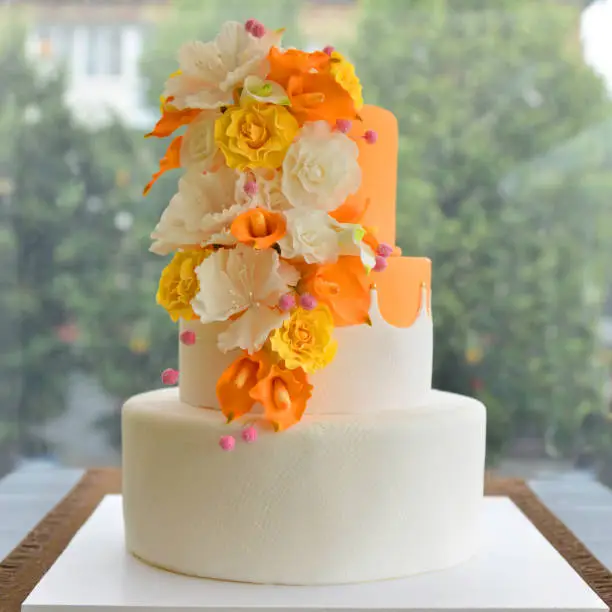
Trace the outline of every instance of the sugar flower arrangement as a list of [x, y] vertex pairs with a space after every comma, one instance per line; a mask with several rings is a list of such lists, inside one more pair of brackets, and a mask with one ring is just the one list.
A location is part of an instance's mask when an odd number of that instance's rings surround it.
[[[361, 177], [357, 145], [350, 132], [363, 104], [361, 86], [352, 65], [332, 47], [310, 53], [280, 47], [282, 31], [267, 31], [261, 23], [252, 18], [244, 24], [227, 21], [214, 41], [186, 43], [179, 52], [180, 70], [169, 77], [162, 98], [160, 119], [149, 136], [168, 137], [184, 126], [184, 134], [174, 137], [145, 193], [165, 170], [183, 169], [178, 188], [153, 232], [151, 251], [161, 255], [175, 254], [161, 275], [157, 299], [175, 322], [179, 319], [228, 323], [217, 339], [220, 351], [240, 351], [218, 381], [216, 390], [220, 406], [228, 422], [248, 414], [257, 402], [263, 406], [262, 420], [280, 432], [300, 421], [312, 392], [309, 375], [330, 364], [336, 352], [335, 327], [369, 324], [371, 270], [383, 271], [393, 247], [378, 243], [372, 230], [360, 224], [368, 202], [347, 198], [359, 190]], [[377, 133], [367, 129], [362, 136], [368, 144], [376, 143]], [[197, 340], [193, 332], [183, 332], [181, 341], [189, 345]], [[164, 381], [173, 385], [177, 379], [176, 371], [165, 371]], [[232, 436], [225, 436], [220, 443], [227, 451], [234, 447]], [[243, 432], [246, 442], [255, 438], [252, 426]]]

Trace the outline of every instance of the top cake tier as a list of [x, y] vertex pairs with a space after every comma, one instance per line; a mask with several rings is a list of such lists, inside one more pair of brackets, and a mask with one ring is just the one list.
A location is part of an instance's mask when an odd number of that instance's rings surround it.
[[[351, 205], [357, 200], [370, 200], [362, 221], [363, 225], [371, 227], [375, 230], [379, 241], [394, 246], [396, 237], [396, 203], [398, 148], [398, 125], [395, 116], [389, 111], [380, 107], [365, 105], [360, 112], [363, 122], [354, 122], [351, 134], [356, 140], [359, 150], [359, 161], [362, 171], [361, 185], [356, 194], [349, 196], [347, 204]], [[375, 131], [379, 135], [375, 146], [369, 146], [362, 136], [366, 129]]]

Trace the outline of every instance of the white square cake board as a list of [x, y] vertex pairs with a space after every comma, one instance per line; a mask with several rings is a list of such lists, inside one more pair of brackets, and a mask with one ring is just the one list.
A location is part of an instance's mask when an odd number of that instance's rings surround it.
[[137, 609], [155, 612], [243, 612], [272, 609], [276, 612], [328, 610], [391, 611], [533, 611], [608, 611], [606, 605], [537, 530], [508, 498], [486, 498], [484, 508], [484, 537], [481, 552], [469, 562], [451, 569], [419, 575], [403, 579], [344, 586], [307, 587], [287, 587], [234, 583], [185, 577], [151, 567], [134, 558], [124, 550], [121, 496], [107, 496], [24, 603], [22, 612], [130, 612]]

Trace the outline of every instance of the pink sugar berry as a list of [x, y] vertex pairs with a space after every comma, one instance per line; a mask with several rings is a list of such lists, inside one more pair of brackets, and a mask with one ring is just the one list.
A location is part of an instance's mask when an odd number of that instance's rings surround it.
[[257, 23], [257, 20], [253, 18], [249, 18], [245, 23], [245, 29], [247, 32], [251, 32], [252, 29], [254, 24]]
[[219, 445], [223, 451], [232, 451], [235, 447], [235, 439], [232, 435], [222, 436], [219, 440]]
[[373, 130], [368, 130], [364, 133], [363, 137], [368, 144], [374, 144], [377, 142], [378, 136], [377, 132]]
[[387, 267], [388, 263], [386, 258], [381, 256], [382, 255], [376, 255], [375, 260], [376, 258], [376, 262], [374, 267], [373, 270], [377, 272], [381, 272], [384, 271]]
[[195, 344], [196, 338], [195, 332], [190, 330], [186, 330], [181, 333], [179, 337], [181, 343], [188, 346]]
[[288, 293], [281, 296], [279, 300], [279, 308], [284, 312], [288, 311], [295, 307], [296, 303], [295, 297], [290, 293]]
[[242, 430], [242, 440], [248, 443], [252, 443], [256, 441], [258, 434], [257, 429], [253, 426], [249, 426]]
[[260, 22], [254, 19], [254, 22], [249, 30], [250, 34], [256, 38], [261, 38], [265, 35], [266, 31], [265, 26]]
[[327, 54], [327, 55], [331, 56], [335, 49], [333, 46], [329, 45], [328, 45], [323, 48], [323, 53]]
[[351, 121], [347, 119], [338, 119], [336, 122], [336, 128], [339, 132], [347, 134], [351, 129], [352, 127], [352, 121]]
[[300, 306], [305, 310], [313, 310], [317, 305], [317, 301], [315, 297], [308, 293], [305, 293], [300, 296]]
[[393, 251], [393, 247], [386, 243], [380, 243], [378, 246], [377, 251], [377, 255], [378, 255], [384, 258], [388, 258], [392, 253]]
[[178, 381], [179, 377], [179, 373], [176, 369], [168, 368], [161, 373], [161, 380], [164, 385], [175, 385]]
[[247, 195], [251, 197], [257, 194], [258, 190], [258, 186], [256, 182], [251, 180], [248, 181], [244, 183], [244, 191]]

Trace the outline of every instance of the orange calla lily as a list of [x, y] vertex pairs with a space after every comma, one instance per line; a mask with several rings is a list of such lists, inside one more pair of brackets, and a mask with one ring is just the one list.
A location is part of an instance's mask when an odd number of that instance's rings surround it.
[[180, 154], [182, 144], [183, 136], [179, 136], [172, 141], [167, 150], [164, 156], [160, 161], [160, 167], [159, 171], [152, 175], [151, 181], [146, 185], [143, 191], [143, 195], [147, 195], [150, 190], [157, 180], [167, 171], [181, 167]]
[[163, 138], [171, 135], [180, 127], [190, 123], [203, 111], [200, 109], [187, 109], [179, 110], [174, 108], [168, 104], [164, 102], [162, 116], [157, 123], [152, 132], [146, 135], [145, 138], [154, 137]]
[[361, 221], [370, 204], [370, 199], [359, 197], [353, 195], [348, 197], [346, 201], [336, 209], [330, 213], [330, 216], [340, 223], [348, 223], [359, 224]]
[[303, 267], [304, 275], [300, 284], [301, 291], [309, 292], [321, 302], [327, 305], [331, 311], [336, 326], [345, 326], [369, 323], [370, 295], [371, 283], [360, 258], [356, 256], [341, 256], [335, 263], [319, 265], [311, 265]]
[[309, 121], [325, 120], [333, 126], [338, 119], [355, 119], [357, 115], [353, 100], [350, 95], [335, 79], [330, 73], [306, 73], [291, 76], [288, 80], [286, 90], [291, 103], [290, 108], [293, 115], [302, 123]]
[[262, 208], [255, 208], [246, 211], [239, 215], [232, 223], [230, 229], [233, 236], [240, 242], [253, 246], [258, 249], [264, 249], [270, 247], [281, 239], [286, 234], [286, 221], [283, 214], [276, 212], [272, 212]]
[[265, 418], [270, 422], [276, 431], [283, 431], [300, 421], [305, 410], [307, 402], [311, 395], [312, 387], [309, 383], [306, 373], [300, 368], [288, 370], [276, 364], [271, 366], [268, 372], [252, 390], [249, 396], [263, 405]]
[[250, 412], [256, 400], [250, 394], [259, 381], [265, 376], [270, 366], [269, 358], [261, 351], [253, 355], [245, 354], [239, 357], [225, 370], [217, 381], [216, 392], [222, 412], [229, 422]]
[[305, 74], [314, 71], [325, 71], [329, 70], [331, 57], [320, 51], [309, 53], [296, 49], [290, 49], [282, 51], [277, 47], [271, 47], [267, 58], [270, 66], [270, 70], [267, 79], [274, 81], [286, 88], [289, 78], [294, 75]]

